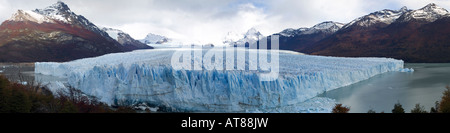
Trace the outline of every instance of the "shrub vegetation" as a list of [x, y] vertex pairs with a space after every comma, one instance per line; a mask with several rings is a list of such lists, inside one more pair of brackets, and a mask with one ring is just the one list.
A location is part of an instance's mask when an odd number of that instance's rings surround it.
[[107, 105], [99, 101], [94, 97], [87, 96], [77, 89], [71, 88], [64, 91], [59, 91], [55, 95], [51, 92], [41, 87], [29, 86], [11, 82], [5, 77], [0, 75], [0, 113], [136, 113], [131, 107], [119, 107], [118, 109], [114, 109]]

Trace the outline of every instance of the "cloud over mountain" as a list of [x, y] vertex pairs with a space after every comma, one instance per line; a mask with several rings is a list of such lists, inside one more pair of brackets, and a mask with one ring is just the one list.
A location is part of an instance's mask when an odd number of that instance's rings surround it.
[[[93, 1], [85, 0], [79, 0], [75, 1], [64, 1], [71, 6], [72, 10], [80, 14], [84, 14], [85, 17], [97, 24], [122, 30], [137, 39], [143, 39], [149, 33], [153, 33], [170, 37], [188, 42], [220, 43], [225, 35], [230, 31], [239, 32], [245, 32], [249, 29], [254, 27], [260, 30], [262, 34], [270, 34], [279, 32], [287, 28], [291, 28], [310, 27], [318, 23], [326, 21], [334, 21], [343, 23], [347, 23], [351, 21], [355, 18], [381, 9], [399, 9], [404, 6], [414, 9], [420, 8], [428, 3], [435, 3], [445, 8], [450, 9], [450, 1], [438, 0], [423, 0], [419, 1], [405, 0], [376, 1], [368, 0], [257, 0], [221, 0], [217, 1], [203, 0], [135, 0], [131, 1], [117, 0], [97, 0]], [[32, 1], [24, 0], [0, 0], [0, 20], [8, 19], [11, 13], [18, 9], [30, 10], [36, 7], [43, 7], [57, 1], [55, 0], [36, 0]]]

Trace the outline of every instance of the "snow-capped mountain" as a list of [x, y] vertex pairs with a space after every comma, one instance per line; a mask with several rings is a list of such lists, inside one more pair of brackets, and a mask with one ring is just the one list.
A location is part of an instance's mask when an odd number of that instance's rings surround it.
[[331, 56], [358, 57], [389, 57], [404, 60], [408, 62], [450, 62], [450, 56], [445, 55], [446, 51], [450, 51], [450, 45], [445, 42], [450, 42], [450, 16], [447, 10], [435, 4], [431, 3], [420, 9], [415, 10], [411, 10], [406, 7], [396, 10], [391, 10], [387, 9], [374, 12], [356, 19], [345, 25], [339, 23], [329, 22], [322, 23], [310, 28], [288, 29], [274, 35], [280, 35], [280, 49], [297, 51], [301, 53]]
[[231, 31], [232, 32], [228, 32], [224, 39], [224, 44], [231, 44], [238, 41], [239, 40], [243, 38], [243, 34], [241, 34]]
[[143, 39], [139, 41], [145, 44], [162, 44], [167, 43], [171, 41], [172, 40], [164, 36], [158, 35], [151, 33], [150, 33]]
[[252, 28], [248, 30], [244, 35], [244, 39], [251, 40], [256, 40], [260, 39], [263, 35], [257, 30], [254, 28]]
[[130, 50], [137, 49], [151, 49], [151, 47], [145, 44], [138, 41], [133, 38], [128, 34], [120, 30], [116, 29], [103, 27], [102, 30], [106, 32], [111, 37], [117, 41], [123, 46], [132, 49]]
[[104, 27], [100, 27], [102, 31], [106, 32], [109, 36], [117, 41], [119, 40], [118, 37], [119, 39], [119, 34], [124, 33], [123, 31], [116, 29]]
[[450, 45], [447, 43], [450, 42], [450, 16], [446, 9], [440, 7], [435, 4], [431, 3], [420, 9], [408, 11], [406, 7], [396, 11], [390, 10], [384, 10], [372, 13], [355, 20], [348, 24], [343, 28], [334, 34], [316, 42], [299, 51], [304, 53], [311, 54], [331, 56], [358, 57], [388, 57], [405, 60], [407, 62], [450, 62], [450, 56], [446, 55], [446, 51], [450, 51]]
[[436, 5], [436, 4], [432, 3], [420, 9], [416, 10], [410, 10], [406, 8], [408, 7], [404, 7], [399, 10], [391, 10], [387, 9], [371, 13], [368, 15], [356, 19], [344, 26], [344, 28], [347, 28], [355, 25], [357, 26], [364, 27], [368, 27], [379, 24], [382, 24], [382, 27], [385, 26], [389, 25], [395, 22], [406, 22], [414, 20], [426, 22], [433, 22], [436, 20], [441, 18], [450, 16], [449, 12], [445, 9]]
[[313, 34], [318, 32], [333, 33], [341, 29], [344, 25], [344, 24], [336, 22], [328, 21], [326, 22], [325, 22], [318, 24], [307, 30], [301, 33], [304, 34]]
[[287, 29], [286, 29], [279, 33], [279, 35], [287, 37], [294, 37], [292, 36], [297, 35], [304, 31], [308, 29], [309, 28], [301, 28], [297, 29], [289, 28]]
[[256, 44], [259, 39], [261, 39], [265, 37], [259, 31], [254, 28], [252, 28], [247, 31], [247, 32], [243, 34], [239, 34], [234, 32], [229, 32], [225, 38], [223, 42], [226, 44], [233, 46], [239, 46], [239, 47], [243, 46], [247, 46], [246, 43], [247, 43], [250, 45]]
[[82, 15], [78, 15], [71, 11], [69, 7], [64, 3], [60, 1], [58, 1], [58, 2], [50, 6], [43, 9], [36, 9], [32, 11], [34, 12], [43, 15], [54, 20], [59, 20], [57, 21], [65, 23], [67, 24], [79, 26], [85, 28], [89, 30], [97, 33], [107, 38], [109, 36], [99, 28], [98, 27], [83, 16]]
[[314, 27], [308, 28], [302, 28], [296, 29], [296, 30], [291, 28], [283, 30], [282, 32], [278, 33], [279, 35], [287, 37], [291, 37], [301, 35], [313, 34], [321, 32], [324, 33], [330, 34], [334, 33], [339, 30], [344, 26], [344, 24], [337, 22], [330, 21], [326, 21], [313, 26]]
[[310, 28], [306, 28], [292, 29], [292, 28], [284, 30], [282, 32], [274, 34], [275, 35], [280, 35], [280, 49], [287, 50], [301, 51], [306, 47], [315, 43], [333, 34], [339, 30], [345, 25], [337, 22], [327, 21], [317, 24]]
[[432, 3], [420, 9], [408, 12], [401, 16], [398, 21], [401, 22], [405, 22], [413, 20], [415, 20], [427, 22], [433, 22], [444, 17], [448, 17], [450, 16], [449, 12], [445, 9], [436, 5], [437, 4]]
[[407, 7], [403, 7], [399, 10], [391, 10], [387, 9], [379, 11], [377, 11], [356, 19], [344, 26], [344, 28], [347, 28], [353, 26], [368, 27], [373, 25], [378, 24], [388, 25], [394, 22], [401, 16], [406, 13], [410, 11]]
[[32, 11], [30, 11], [19, 10], [10, 17], [7, 21], [14, 21], [16, 22], [29, 21], [41, 24], [45, 22], [46, 23], [55, 23], [57, 22], [52, 19], [51, 19], [48, 17]]
[[19, 10], [13, 14], [11, 18], [3, 22], [0, 26], [0, 52], [3, 56], [0, 56], [0, 62], [25, 62], [48, 61], [65, 61], [102, 55], [110, 53], [121, 52], [137, 49], [123, 46], [113, 39], [105, 32], [101, 30], [94, 24], [84, 17], [76, 14], [63, 2], [58, 2], [43, 9], [38, 9], [30, 11]]

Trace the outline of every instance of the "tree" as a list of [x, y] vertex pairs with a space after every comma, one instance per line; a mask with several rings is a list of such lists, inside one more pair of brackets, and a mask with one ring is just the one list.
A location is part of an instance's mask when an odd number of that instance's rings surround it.
[[394, 110], [393, 108], [392, 113], [405, 113], [405, 112], [401, 104], [400, 103], [399, 101], [398, 104], [397, 102], [394, 106]]
[[81, 91], [73, 88], [69, 88], [68, 90], [58, 92], [58, 95], [54, 96], [52, 92], [46, 89], [39, 86], [25, 85], [20, 84], [11, 82], [6, 78], [0, 75], [0, 113], [68, 113], [137, 113], [132, 107], [120, 107], [116, 110], [111, 109], [109, 105], [103, 103], [96, 98], [85, 94]]
[[450, 88], [448, 85], [446, 88], [447, 90], [443, 92], [443, 95], [440, 103], [439, 110], [442, 113], [450, 113]]
[[376, 111], [372, 109], [371, 109], [366, 113], [376, 113]]
[[10, 84], [9, 80], [6, 79], [8, 78], [3, 77], [5, 76], [0, 75], [0, 90], [4, 89]]
[[4, 81], [6, 80], [1, 79], [3, 77], [0, 77], [0, 109], [0, 113], [9, 113], [10, 111], [9, 102], [11, 98], [12, 94], [12, 93], [11, 89], [7, 88], [7, 85], [3, 84], [5, 83]]
[[435, 107], [432, 107], [430, 111], [430, 113], [439, 113], [439, 108], [440, 104], [439, 101], [436, 101], [435, 103]]
[[25, 86], [18, 84], [16, 84], [16, 83], [12, 85], [12, 93], [11, 97], [8, 102], [10, 108], [10, 112], [13, 113], [29, 113], [31, 109], [32, 105], [31, 101], [28, 96], [26, 92], [23, 87]]
[[343, 106], [342, 104], [336, 104], [336, 106], [332, 109], [332, 113], [348, 113], [350, 111], [350, 107]]
[[411, 110], [411, 113], [428, 113], [425, 109], [424, 107], [419, 104], [416, 104], [414, 109]]
[[61, 108], [58, 113], [78, 113], [78, 110], [74, 104], [69, 101], [65, 100], [66, 101], [60, 101], [62, 102], [61, 104]]
[[8, 101], [10, 95], [11, 97], [10, 91], [9, 93], [9, 89], [7, 89], [8, 85], [9, 85], [9, 81], [4, 76], [0, 75], [0, 113], [4, 113], [9, 112]]

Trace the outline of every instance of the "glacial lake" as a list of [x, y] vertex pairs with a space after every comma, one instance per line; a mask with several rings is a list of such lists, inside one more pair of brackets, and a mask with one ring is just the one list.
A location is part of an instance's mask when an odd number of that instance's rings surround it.
[[[351, 107], [350, 113], [365, 113], [371, 109], [377, 112], [383, 111], [389, 114], [393, 108], [395, 103], [400, 102], [407, 113], [419, 102], [427, 111], [435, 105], [435, 101], [439, 101], [446, 86], [450, 84], [450, 64], [405, 64], [405, 68], [412, 68], [416, 71], [412, 73], [394, 72], [388, 72], [357, 83], [349, 86], [344, 87], [321, 94], [317, 97], [325, 97], [334, 99], [338, 102]], [[11, 80], [29, 84], [41, 80], [60, 81], [64, 81], [65, 79], [37, 74], [34, 74], [34, 64], [10, 64], [0, 63], [0, 74], [4, 75]]]
[[346, 87], [344, 87], [321, 94], [320, 97], [326, 97], [331, 98], [351, 108], [350, 112], [355, 113], [366, 113], [371, 109], [377, 112], [391, 113], [395, 103], [400, 102], [405, 110], [405, 112], [410, 112], [411, 109], [414, 108], [415, 104], [420, 103], [428, 111], [435, 105], [435, 101], [439, 101], [441, 98], [446, 86], [450, 85], [450, 64], [405, 64], [405, 68], [412, 68], [416, 71], [412, 73], [393, 72], [385, 73]]

